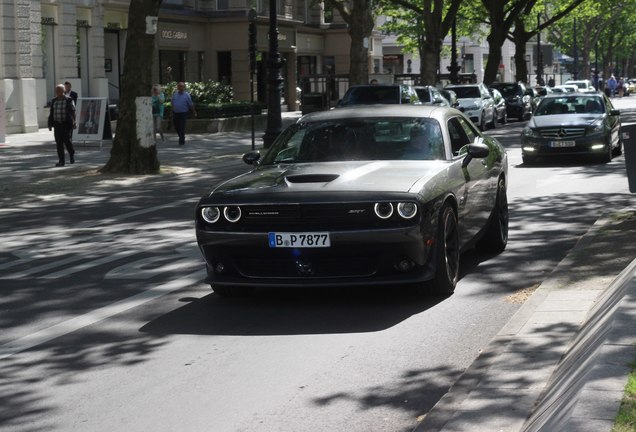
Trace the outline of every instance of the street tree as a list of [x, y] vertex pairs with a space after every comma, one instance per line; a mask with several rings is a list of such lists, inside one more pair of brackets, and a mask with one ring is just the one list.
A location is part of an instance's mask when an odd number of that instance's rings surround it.
[[136, 99], [142, 96], [149, 96], [152, 84], [152, 70], [155, 35], [146, 31], [146, 17], [157, 17], [162, 0], [130, 0], [127, 35], [121, 88], [118, 106], [119, 110], [116, 132], [113, 142], [109, 161], [99, 170], [103, 173], [147, 174], [159, 173], [160, 164], [157, 155], [157, 149], [155, 144], [146, 147], [142, 146], [137, 134]]
[[[591, 56], [598, 44], [600, 57], [603, 59], [602, 64], [605, 69], [603, 74], [607, 78], [611, 72], [615, 49], [622, 42], [620, 34], [627, 28], [623, 25], [626, 11], [633, 10], [636, 4], [636, 0], [622, 0], [618, 2], [614, 0], [586, 0], [565, 19], [561, 20], [550, 27], [551, 40], [560, 49], [573, 57], [577, 57], [577, 65], [581, 67], [579, 76], [585, 78], [591, 77]], [[576, 19], [576, 36], [574, 30], [574, 23]]]
[[443, 0], [381, 0], [381, 13], [396, 19], [388, 22], [383, 26], [386, 32], [398, 35], [398, 41], [413, 50], [417, 50], [420, 58], [420, 74], [422, 83], [428, 85], [436, 84], [440, 56], [444, 39], [448, 34], [456, 17], [462, 0], [453, 0], [444, 2]]
[[374, 8], [374, 2], [371, 0], [324, 0], [324, 3], [337, 11], [348, 26], [348, 31], [351, 40], [350, 47], [350, 57], [349, 84], [351, 85], [368, 83], [368, 50], [365, 44], [365, 39], [367, 44], [372, 34], [375, 25]]
[[[542, 4], [534, 5], [529, 3], [521, 14], [515, 18], [513, 28], [509, 37], [515, 45], [515, 53], [514, 58], [516, 75], [515, 78], [518, 81], [526, 82], [529, 75], [528, 66], [526, 62], [526, 46], [529, 41], [540, 32], [552, 27], [556, 23], [567, 16], [582, 3], [587, 0], [573, 0], [569, 2], [555, 2], [549, 6]], [[538, 14], [541, 14], [540, 22], [535, 18]]]

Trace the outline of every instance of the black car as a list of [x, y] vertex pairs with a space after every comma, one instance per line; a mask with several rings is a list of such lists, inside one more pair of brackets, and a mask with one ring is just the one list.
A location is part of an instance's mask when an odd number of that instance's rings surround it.
[[502, 95], [506, 101], [507, 115], [508, 118], [514, 118], [520, 120], [527, 120], [532, 114], [533, 109], [531, 96], [528, 93], [528, 89], [523, 83], [505, 82], [493, 83], [489, 87], [498, 90]]
[[508, 231], [507, 180], [507, 154], [496, 139], [483, 135], [462, 112], [451, 108], [435, 106], [387, 105], [349, 107], [308, 114], [284, 131], [261, 158], [260, 152], [250, 152], [243, 156], [244, 161], [253, 165], [253, 170], [217, 185], [198, 202], [195, 216], [197, 241], [206, 263], [209, 283], [219, 296], [243, 295], [255, 287], [361, 286], [399, 284], [415, 284], [424, 292], [448, 295], [454, 291], [459, 275], [460, 252], [474, 245], [486, 251], [498, 253], [506, 248]]
[[356, 85], [349, 87], [342, 98], [337, 103], [337, 107], [342, 107], [356, 105], [393, 104], [422, 104], [413, 86], [404, 84], [369, 84], [367, 85]]
[[545, 96], [540, 103], [532, 118], [523, 130], [521, 137], [523, 162], [527, 164], [534, 162], [538, 157], [548, 157], [562, 155], [591, 155], [605, 162], [611, 161], [612, 157], [622, 152], [622, 144], [620, 134], [620, 111], [614, 108], [610, 99], [601, 92], [594, 93], [578, 93], [556, 94]]

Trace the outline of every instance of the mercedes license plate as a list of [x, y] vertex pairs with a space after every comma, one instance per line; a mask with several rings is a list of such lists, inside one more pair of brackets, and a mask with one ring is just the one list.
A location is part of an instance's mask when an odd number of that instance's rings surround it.
[[330, 237], [328, 232], [299, 232], [295, 233], [279, 232], [270, 232], [268, 235], [268, 240], [270, 248], [307, 248], [330, 247]]
[[567, 140], [563, 140], [565, 141], [552, 141], [551, 143], [551, 147], [555, 147], [559, 148], [564, 147], [575, 147], [575, 141]]

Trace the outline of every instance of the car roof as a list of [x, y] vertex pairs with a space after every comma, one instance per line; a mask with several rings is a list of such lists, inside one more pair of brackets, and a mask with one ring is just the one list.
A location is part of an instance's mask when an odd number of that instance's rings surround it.
[[358, 105], [342, 107], [326, 111], [319, 111], [307, 114], [299, 120], [304, 122], [321, 121], [344, 119], [359, 119], [377, 117], [418, 117], [441, 118], [453, 114], [461, 114], [459, 111], [453, 108], [434, 105], [385, 104], [387, 105], [375, 104], [377, 105]]
[[578, 92], [562, 93], [551, 93], [546, 95], [543, 99], [554, 99], [565, 98], [578, 97], [576, 96], [583, 97], [589, 97], [596, 96], [602, 98], [602, 92], [582, 92]]

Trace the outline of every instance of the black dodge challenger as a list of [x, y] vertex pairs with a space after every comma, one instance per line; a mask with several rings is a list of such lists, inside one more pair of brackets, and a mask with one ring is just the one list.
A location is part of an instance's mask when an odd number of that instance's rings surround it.
[[453, 293], [458, 279], [460, 255], [465, 249], [475, 246], [490, 253], [501, 253], [506, 247], [508, 235], [508, 207], [506, 191], [508, 164], [506, 152], [494, 138], [482, 134], [463, 113], [450, 107], [398, 105], [376, 105], [344, 108], [308, 114], [286, 129], [264, 153], [249, 152], [242, 159], [253, 167], [249, 172], [221, 183], [198, 201], [195, 218], [197, 241], [206, 263], [209, 283], [219, 296], [245, 295], [255, 287], [355, 286], [364, 285], [413, 284], [426, 293], [449, 295]]

